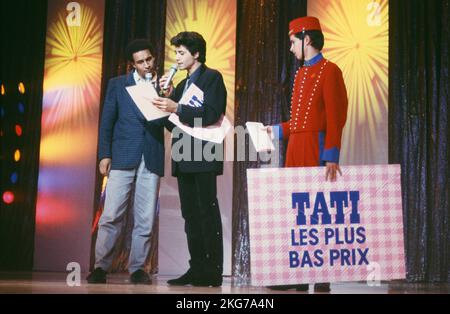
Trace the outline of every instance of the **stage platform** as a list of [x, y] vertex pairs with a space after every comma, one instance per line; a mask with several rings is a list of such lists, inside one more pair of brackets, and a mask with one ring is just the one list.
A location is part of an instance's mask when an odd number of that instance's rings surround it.
[[[314, 294], [311, 288], [309, 292], [283, 291], [274, 291], [264, 287], [243, 286], [235, 285], [231, 277], [224, 277], [223, 286], [216, 288], [194, 287], [189, 286], [179, 287], [168, 286], [166, 281], [174, 277], [157, 275], [152, 277], [153, 283], [149, 285], [134, 285], [129, 283], [129, 277], [126, 273], [108, 275], [108, 284], [88, 284], [85, 279], [87, 274], [82, 274], [80, 286], [70, 287], [66, 282], [67, 273], [35, 272], [0, 272], [0, 294], [180, 294], [238, 294], [242, 295], [249, 294]], [[331, 285], [331, 294], [450, 294], [450, 284], [444, 283], [440, 284], [424, 283], [407, 283], [403, 281], [393, 281], [391, 282], [382, 282], [377, 286], [370, 286], [364, 282], [357, 282], [335, 283]]]

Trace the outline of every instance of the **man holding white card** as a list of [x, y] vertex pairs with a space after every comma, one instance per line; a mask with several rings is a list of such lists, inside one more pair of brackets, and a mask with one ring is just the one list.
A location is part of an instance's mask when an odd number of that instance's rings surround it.
[[112, 78], [108, 84], [104, 102], [100, 125], [98, 154], [100, 162], [99, 169], [101, 174], [108, 177], [104, 210], [101, 215], [95, 249], [95, 270], [87, 277], [88, 283], [106, 283], [106, 275], [113, 262], [114, 248], [121, 231], [124, 214], [128, 207], [131, 195], [134, 195], [133, 207], [134, 223], [128, 268], [131, 275], [130, 282], [137, 284], [150, 284], [151, 280], [148, 274], [144, 271], [145, 264], [150, 248], [150, 240], [158, 195], [160, 176], [164, 176], [164, 123], [167, 118], [151, 121], [147, 121], [128, 92], [127, 88], [140, 86], [145, 89], [157, 88], [157, 78], [155, 68], [155, 56], [152, 46], [147, 40], [139, 39], [131, 42], [127, 48], [127, 58], [132, 67], [132, 71], [128, 74]]
[[[173, 132], [172, 153], [172, 174], [177, 177], [180, 196], [182, 215], [185, 220], [185, 228], [190, 256], [190, 268], [183, 276], [167, 281], [171, 285], [218, 286], [222, 285], [223, 257], [223, 246], [221, 217], [217, 197], [217, 175], [223, 174], [223, 142], [218, 144], [208, 141], [204, 141], [190, 136], [176, 127]], [[171, 86], [166, 92], [167, 98], [158, 97], [152, 101], [159, 109], [167, 112], [176, 113], [181, 123], [191, 126], [205, 127], [213, 125], [219, 121], [226, 111], [227, 94], [222, 75], [217, 71], [209, 68], [204, 64], [206, 60], [206, 43], [202, 36], [195, 32], [182, 32], [170, 40], [175, 49], [178, 70], [187, 70], [187, 78], [180, 82], [174, 90]], [[161, 88], [165, 84], [167, 77], [162, 77], [160, 83]], [[182, 145], [180, 150], [175, 149], [182, 142], [189, 145]], [[212, 159], [205, 155], [215, 155]], [[191, 94], [191, 97], [183, 97]], [[192, 150], [186, 154], [188, 149]]]

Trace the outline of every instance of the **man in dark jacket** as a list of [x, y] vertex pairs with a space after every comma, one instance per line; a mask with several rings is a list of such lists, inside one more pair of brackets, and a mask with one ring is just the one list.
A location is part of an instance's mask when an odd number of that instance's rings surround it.
[[[174, 128], [172, 147], [172, 174], [177, 177], [181, 205], [182, 215], [185, 221], [185, 228], [190, 256], [190, 268], [185, 274], [178, 278], [167, 281], [171, 285], [218, 286], [222, 285], [223, 259], [223, 245], [221, 217], [217, 197], [217, 175], [221, 175], [223, 171], [223, 143], [216, 144], [191, 137], [178, 128]], [[169, 90], [170, 98], [157, 98], [152, 102], [161, 110], [178, 114], [180, 122], [190, 126], [207, 126], [215, 124], [225, 114], [227, 95], [222, 76], [218, 71], [209, 68], [204, 64], [206, 60], [206, 43], [202, 36], [195, 32], [183, 32], [171, 39], [171, 44], [175, 47], [176, 59], [179, 70], [187, 70], [187, 78], [180, 82], [174, 90]], [[203, 93], [203, 103], [199, 103], [197, 98], [197, 106], [179, 103], [183, 95], [189, 88], [194, 83]], [[167, 78], [162, 76], [160, 84], [162, 86]], [[179, 145], [181, 140], [183, 144]]]

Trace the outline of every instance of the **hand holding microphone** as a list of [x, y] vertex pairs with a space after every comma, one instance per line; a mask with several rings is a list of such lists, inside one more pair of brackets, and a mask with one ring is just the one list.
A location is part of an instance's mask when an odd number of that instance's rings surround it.
[[161, 91], [160, 93], [162, 97], [167, 97], [172, 93], [173, 89], [172, 80], [178, 69], [176, 64], [173, 64], [170, 68], [168, 73], [161, 77], [159, 82]]
[[154, 105], [159, 109], [165, 112], [176, 112], [177, 108], [178, 108], [178, 104], [169, 98], [166, 98], [172, 93], [173, 89], [172, 81], [174, 76], [177, 71], [177, 65], [175, 64], [171, 66], [171, 67], [168, 73], [161, 77], [160, 82], [160, 89], [161, 87], [160, 93], [161, 97], [152, 100], [153, 105]]

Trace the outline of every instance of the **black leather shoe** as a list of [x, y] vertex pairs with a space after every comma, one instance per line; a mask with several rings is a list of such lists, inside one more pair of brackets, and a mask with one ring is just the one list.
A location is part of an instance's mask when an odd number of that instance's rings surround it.
[[305, 292], [309, 290], [309, 284], [298, 284], [300, 285], [296, 285], [296, 288], [295, 286], [296, 291]]
[[106, 276], [107, 272], [102, 269], [103, 268], [98, 267], [86, 277], [87, 282], [91, 284], [105, 284], [106, 282]]
[[222, 285], [222, 275], [220, 274], [216, 274], [212, 275], [204, 275], [198, 276], [192, 280], [192, 286], [208, 287], [212, 286], [213, 287], [218, 287]]
[[186, 273], [179, 277], [175, 279], [168, 280], [167, 282], [169, 285], [180, 286], [188, 285], [193, 283], [194, 279], [194, 273], [190, 270], [189, 269]]
[[151, 284], [152, 282], [151, 278], [150, 277], [144, 270], [140, 269], [131, 274], [130, 279], [131, 283], [136, 284]]
[[269, 289], [277, 291], [286, 291], [292, 289], [296, 289], [296, 291], [308, 291], [309, 287], [308, 284], [296, 284], [294, 285], [283, 285], [271, 286], [267, 286]]
[[317, 292], [329, 292], [331, 291], [330, 287], [330, 283], [316, 283], [314, 286], [314, 291]]

